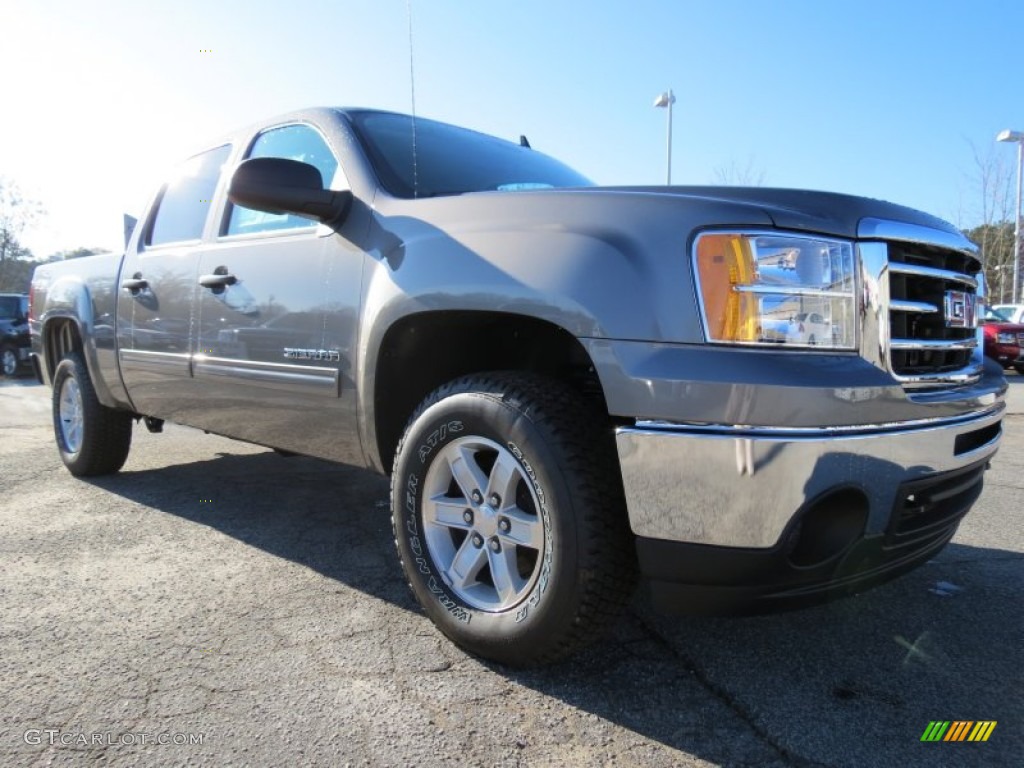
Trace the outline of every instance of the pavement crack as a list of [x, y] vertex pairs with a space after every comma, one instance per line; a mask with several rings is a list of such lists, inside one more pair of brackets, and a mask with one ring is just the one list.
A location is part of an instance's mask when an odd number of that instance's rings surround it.
[[811, 760], [795, 753], [781, 744], [762, 726], [757, 721], [753, 713], [728, 690], [711, 679], [703, 669], [691, 658], [679, 651], [669, 642], [643, 617], [634, 609], [630, 609], [630, 613], [637, 624], [648, 636], [651, 642], [658, 646], [670, 657], [680, 664], [698, 683], [735, 714], [751, 731], [759, 740], [769, 747], [785, 763], [796, 768], [830, 768], [829, 764]]
[[1000, 555], [984, 554], [972, 557], [945, 557], [940, 561], [933, 561], [927, 564], [941, 565], [944, 566], [949, 565], [971, 563], [1014, 562], [1020, 560], [1021, 554], [1017, 552], [1010, 552]]

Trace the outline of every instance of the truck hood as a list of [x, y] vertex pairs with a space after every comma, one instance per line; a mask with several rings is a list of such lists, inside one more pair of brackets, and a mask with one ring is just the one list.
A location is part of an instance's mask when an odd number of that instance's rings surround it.
[[953, 225], [939, 218], [914, 209], [885, 201], [851, 195], [818, 191], [776, 188], [716, 186], [650, 186], [646, 187], [591, 187], [592, 192], [611, 192], [663, 196], [704, 203], [724, 203], [739, 204], [755, 207], [771, 218], [777, 228], [811, 232], [849, 238], [857, 237], [859, 223], [864, 219], [886, 219], [939, 230], [960, 236], [960, 231]]

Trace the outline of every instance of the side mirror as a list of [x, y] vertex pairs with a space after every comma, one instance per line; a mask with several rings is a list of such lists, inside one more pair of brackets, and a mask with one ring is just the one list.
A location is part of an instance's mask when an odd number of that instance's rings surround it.
[[352, 195], [350, 191], [325, 190], [320, 172], [314, 166], [294, 160], [279, 158], [251, 158], [241, 163], [235, 171], [229, 186], [228, 197], [234, 204], [274, 214], [292, 214], [324, 222], [336, 220], [343, 216], [351, 203]]

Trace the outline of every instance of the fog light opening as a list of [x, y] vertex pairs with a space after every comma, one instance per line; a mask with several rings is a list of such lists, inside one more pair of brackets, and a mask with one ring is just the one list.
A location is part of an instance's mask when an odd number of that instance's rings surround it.
[[787, 540], [788, 560], [794, 567], [805, 568], [817, 566], [830, 560], [848, 550], [863, 537], [868, 516], [868, 501], [862, 492], [852, 489], [844, 489], [830, 494], [816, 501], [800, 515], [797, 525], [792, 529]]

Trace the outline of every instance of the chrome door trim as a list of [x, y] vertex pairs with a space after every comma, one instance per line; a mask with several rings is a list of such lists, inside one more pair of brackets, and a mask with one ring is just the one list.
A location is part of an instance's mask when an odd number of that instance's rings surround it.
[[322, 395], [326, 397], [337, 397], [339, 393], [340, 374], [338, 368], [294, 365], [280, 363], [256, 362], [198, 354], [192, 357], [193, 373], [196, 379], [213, 380], [223, 378], [236, 379], [248, 384], [289, 391], [295, 393]]
[[191, 356], [187, 353], [171, 353], [148, 350], [126, 349], [118, 349], [118, 359], [122, 365], [128, 364], [135, 370], [165, 374], [174, 373], [186, 377], [191, 375]]

